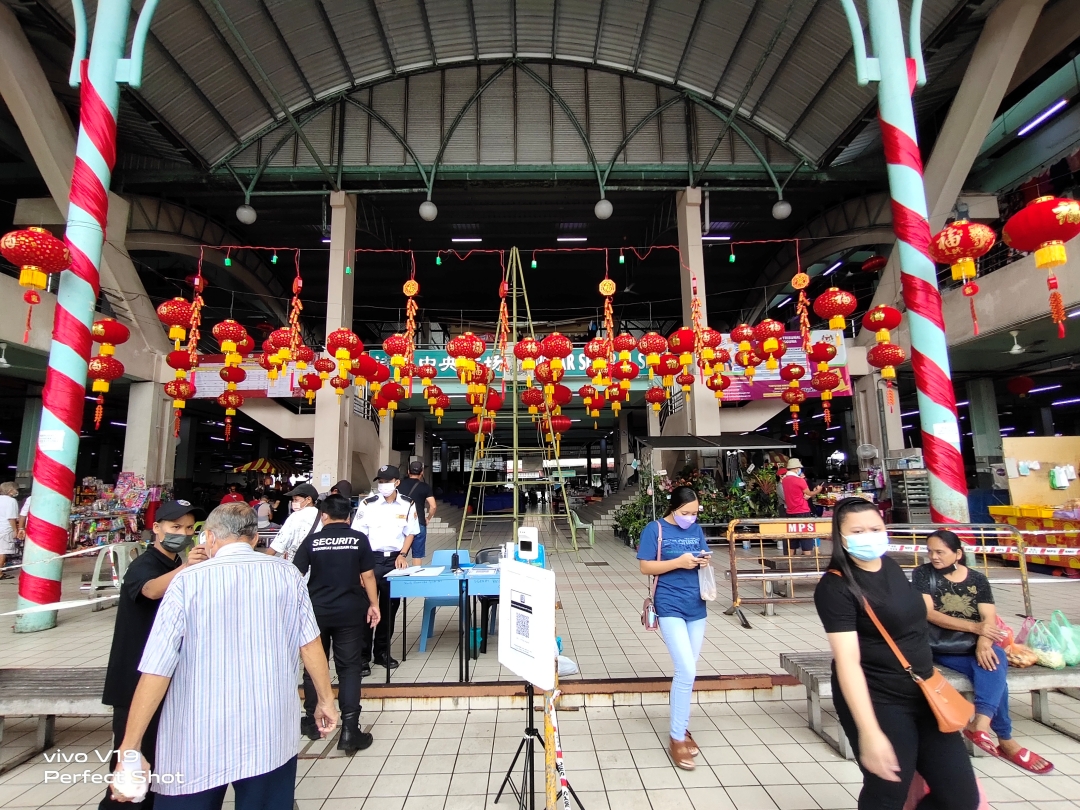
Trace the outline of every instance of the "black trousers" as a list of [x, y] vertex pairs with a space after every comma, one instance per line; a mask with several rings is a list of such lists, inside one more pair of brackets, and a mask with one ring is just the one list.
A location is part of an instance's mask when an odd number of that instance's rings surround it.
[[[349, 624], [345, 625], [316, 616], [320, 630], [323, 649], [329, 659], [331, 646], [338, 680], [338, 701], [342, 715], [360, 713], [362, 655], [365, 625], [359, 624]], [[308, 717], [314, 716], [318, 701], [316, 691], [311, 677], [305, 669], [303, 677], [304, 691], [304, 705]]]
[[[110, 758], [110, 773], [115, 769], [118, 759], [117, 751], [122, 743], [125, 733], [130, 706], [113, 706], [112, 726], [114, 743], [113, 752]], [[160, 706], [150, 720], [144, 735], [141, 750], [143, 755], [153, 766], [155, 762], [156, 742], [161, 710]], [[129, 810], [136, 805], [114, 801], [111, 797], [111, 790], [107, 787], [105, 796], [99, 804], [99, 810]], [[136, 806], [142, 810], [153, 810], [155, 794], [152, 790], [147, 792], [146, 798]]]
[[396, 614], [400, 606], [400, 598], [390, 599], [390, 584], [386, 578], [386, 574], [395, 568], [394, 562], [396, 557], [383, 558], [377, 555], [377, 560], [373, 571], [376, 578], [381, 619], [377, 627], [373, 629], [365, 623], [363, 627], [364, 635], [363, 662], [368, 663], [373, 659], [381, 660], [388, 653], [389, 641], [393, 636]]
[[[864, 781], [858, 802], [858, 810], [902, 810], [914, 775], [917, 770], [931, 791], [917, 806], [919, 810], [976, 810], [979, 803], [978, 789], [969, 756], [959, 732], [946, 734], [940, 731], [929, 705], [921, 695], [913, 701], [901, 704], [872, 704], [879, 724], [892, 745], [900, 765], [900, 782], [886, 781], [862, 768]], [[833, 677], [833, 700], [840, 723], [851, 743], [857, 760], [860, 754], [857, 728], [835, 677]]]

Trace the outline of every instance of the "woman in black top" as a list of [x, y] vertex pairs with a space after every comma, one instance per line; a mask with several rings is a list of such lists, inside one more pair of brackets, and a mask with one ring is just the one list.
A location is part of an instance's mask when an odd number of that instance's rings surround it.
[[[973, 684], [976, 713], [963, 733], [975, 745], [994, 756], [1000, 756], [1035, 774], [1049, 773], [1054, 767], [1048, 760], [1022, 747], [1013, 739], [1006, 679], [1008, 664], [1004, 651], [999, 644], [1007, 635], [997, 627], [995, 606], [989, 582], [983, 574], [966, 566], [963, 544], [955, 532], [940, 529], [927, 538], [929, 562], [913, 570], [912, 585], [923, 595], [931, 625], [931, 643], [934, 660], [941, 665], [964, 674]], [[991, 730], [998, 736], [997, 744], [990, 735]]]
[[925, 605], [894, 560], [884, 556], [888, 542], [884, 523], [875, 505], [859, 497], [840, 500], [833, 514], [831, 569], [816, 586], [815, 602], [834, 656], [832, 685], [834, 705], [843, 730], [851, 742], [865, 779], [858, 803], [859, 810], [902, 810], [915, 772], [921, 773], [930, 791], [917, 806], [922, 810], [975, 810], [980, 800], [974, 774], [960, 733], [943, 734], [920, 688], [905, 670], [862, 606], [865, 598], [916, 674], [927, 678], [933, 672]]

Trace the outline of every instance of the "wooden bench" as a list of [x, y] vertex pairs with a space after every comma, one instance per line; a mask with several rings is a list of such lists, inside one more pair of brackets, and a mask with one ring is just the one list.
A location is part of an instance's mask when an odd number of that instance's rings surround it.
[[[807, 688], [808, 726], [847, 759], [855, 759], [850, 744], [838, 722], [835, 738], [824, 730], [820, 700], [832, 698], [831, 670], [832, 654], [828, 651], [815, 652], [782, 653], [780, 657], [781, 664], [787, 672], [795, 677]], [[1075, 698], [1079, 693], [1075, 691], [1080, 685], [1080, 667], [1068, 667], [1060, 671], [1036, 666], [1024, 669], [1008, 668], [1007, 682], [1011, 695], [1030, 691], [1032, 702], [1032, 719], [1074, 739], [1080, 740], [1080, 733], [1053, 720], [1049, 698], [1049, 691], [1060, 690]], [[958, 672], [939, 666], [946, 679], [959, 691], [971, 698], [973, 689], [969, 680]]]
[[[94, 668], [46, 668], [40, 669], [20, 668], [0, 669], [0, 774], [11, 769], [54, 745], [55, 716], [112, 716], [112, 708], [101, 703], [106, 667]], [[2, 758], [4, 718], [9, 715], [38, 717], [38, 724], [34, 746], [6, 760]]]

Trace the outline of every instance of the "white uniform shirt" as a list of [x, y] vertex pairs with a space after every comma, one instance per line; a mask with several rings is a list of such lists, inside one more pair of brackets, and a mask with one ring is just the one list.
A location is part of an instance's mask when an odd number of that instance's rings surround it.
[[4, 495], [0, 495], [0, 538], [13, 538], [15, 533], [12, 527], [11, 521], [15, 521], [19, 516], [19, 505], [16, 499], [10, 496]]
[[374, 495], [362, 500], [352, 523], [352, 529], [366, 534], [373, 552], [401, 552], [406, 536], [415, 536], [420, 530], [415, 504], [411, 499], [398, 493], [393, 502], [389, 502], [381, 495]]
[[25, 500], [19, 513], [19, 516], [24, 518], [28, 517], [30, 509], [31, 500], [31, 496], [28, 495]]
[[319, 520], [319, 510], [312, 505], [290, 514], [270, 544], [270, 548], [286, 560], [291, 561], [302, 542], [308, 535], [312, 528]]

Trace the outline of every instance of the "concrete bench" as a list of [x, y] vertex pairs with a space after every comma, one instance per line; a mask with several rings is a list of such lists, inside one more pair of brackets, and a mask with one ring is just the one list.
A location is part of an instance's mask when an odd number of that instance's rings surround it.
[[[821, 699], [832, 699], [831, 669], [832, 655], [830, 651], [782, 653], [780, 659], [782, 667], [801, 682], [807, 689], [808, 726], [847, 759], [855, 759], [850, 744], [838, 722], [835, 738], [824, 729], [821, 708]], [[1007, 683], [1011, 694], [1031, 692], [1033, 720], [1080, 741], [1080, 734], [1074, 729], [1063, 726], [1052, 719], [1049, 694], [1053, 690], [1060, 690], [1074, 698], [1080, 696], [1080, 667], [1068, 667], [1062, 670], [1053, 670], [1036, 666], [1024, 669], [1008, 668]], [[970, 698], [973, 691], [970, 681], [959, 673], [944, 667], [939, 667], [944, 676], [956, 689]]]
[[[54, 745], [55, 716], [112, 716], [112, 708], [101, 703], [106, 671], [104, 667], [94, 668], [46, 668], [42, 669], [20, 668], [0, 669], [0, 774], [11, 769]], [[4, 720], [7, 715], [37, 717], [38, 723], [35, 742], [31, 748], [23, 750], [9, 759], [3, 760], [3, 734]]]

